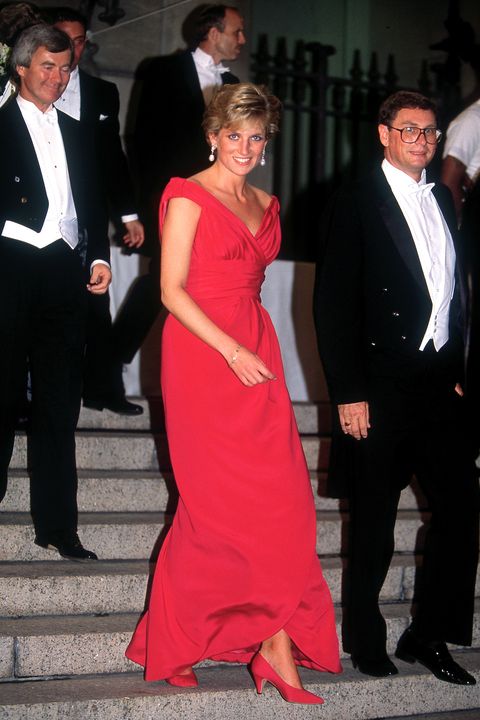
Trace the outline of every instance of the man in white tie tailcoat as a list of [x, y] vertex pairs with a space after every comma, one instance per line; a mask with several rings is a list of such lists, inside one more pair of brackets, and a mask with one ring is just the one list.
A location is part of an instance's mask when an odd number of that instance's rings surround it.
[[479, 488], [462, 387], [464, 366], [465, 302], [461, 249], [457, 242], [455, 210], [449, 190], [440, 184], [426, 184], [425, 170], [435, 154], [439, 137], [434, 103], [418, 93], [400, 91], [386, 99], [379, 110], [378, 135], [384, 151], [383, 163], [370, 176], [335, 194], [325, 216], [317, 272], [314, 307], [319, 347], [335, 416], [329, 481], [338, 494], [349, 498], [350, 521], [343, 632], [344, 647], [360, 672], [382, 678], [399, 672], [386, 653], [386, 624], [379, 608], [379, 596], [393, 556], [395, 519], [401, 491], [415, 476], [428, 502], [431, 518], [425, 537], [421, 570], [417, 575], [413, 620], [398, 642], [396, 656], [405, 661], [423, 663], [439, 680], [471, 686], [476, 679], [453, 660], [445, 644], [471, 645], [478, 549]]

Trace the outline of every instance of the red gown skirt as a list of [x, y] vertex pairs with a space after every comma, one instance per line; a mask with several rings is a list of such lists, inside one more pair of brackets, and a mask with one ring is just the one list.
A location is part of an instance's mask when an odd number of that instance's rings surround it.
[[341, 672], [333, 606], [316, 551], [316, 516], [310, 480], [285, 380], [276, 333], [259, 295], [265, 268], [278, 254], [280, 235], [277, 200], [273, 197], [255, 237], [239, 218], [202, 187], [190, 181], [174, 177], [165, 190], [159, 210], [162, 225], [169, 199], [184, 196], [200, 206], [201, 212], [193, 248], [187, 290], [208, 316], [239, 343], [259, 355], [277, 378], [267, 383], [247, 388], [237, 378], [221, 355], [201, 341], [170, 315], [165, 323], [162, 341], [162, 386], [169, 448], [180, 499], [173, 523], [164, 543], [157, 562], [149, 603], [126, 651], [127, 657], [145, 668], [145, 680], [157, 680], [172, 676], [204, 659], [248, 663], [264, 640], [283, 628], [292, 639], [294, 658], [299, 665], [329, 672]]

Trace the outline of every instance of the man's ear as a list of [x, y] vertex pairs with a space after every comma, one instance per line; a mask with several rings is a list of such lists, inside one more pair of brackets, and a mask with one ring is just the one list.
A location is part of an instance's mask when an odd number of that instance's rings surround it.
[[214, 43], [218, 40], [219, 30], [215, 27], [211, 27], [207, 35], [207, 41], [212, 44], [216, 44]]
[[383, 146], [386, 147], [389, 145], [389, 130], [388, 126], [383, 124], [379, 124], [378, 127], [378, 132], [380, 141]]
[[18, 75], [18, 76], [23, 77], [25, 73], [25, 67], [21, 65], [17, 65], [15, 68], [16, 72]]

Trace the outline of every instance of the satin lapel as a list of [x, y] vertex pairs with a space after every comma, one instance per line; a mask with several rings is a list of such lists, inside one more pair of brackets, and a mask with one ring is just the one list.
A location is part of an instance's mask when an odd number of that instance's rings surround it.
[[80, 122], [57, 110], [59, 125], [61, 132], [64, 146], [72, 192], [75, 200], [78, 189], [77, 185], [78, 171], [82, 164], [82, 143], [81, 143], [78, 130], [81, 126]]
[[96, 104], [94, 100], [95, 89], [89, 81], [89, 75], [86, 73], [79, 69], [80, 102], [80, 118], [82, 121], [86, 120], [90, 121], [98, 119], [95, 116], [95, 106]]
[[463, 317], [466, 317], [467, 311], [469, 293], [468, 288], [469, 280], [468, 282], [466, 263], [464, 255], [465, 250], [460, 243], [460, 234], [457, 228], [457, 221], [453, 202], [449, 190], [444, 186], [440, 184], [436, 184], [432, 191], [449, 228], [452, 238], [456, 254], [455, 277], [456, 283], [459, 293], [460, 306]]
[[185, 87], [195, 100], [202, 113], [203, 113], [205, 106], [204, 99], [194, 61], [190, 51], [182, 57], [184, 63], [185, 71], [181, 83], [185, 83]]
[[452, 237], [456, 252], [458, 252], [458, 245], [459, 235], [457, 229], [457, 224], [453, 202], [451, 198], [449, 190], [444, 186], [440, 184], [436, 184], [432, 191], [435, 197], [449, 228]]
[[377, 175], [375, 179], [380, 197], [378, 209], [396, 247], [405, 264], [419, 286], [425, 294], [429, 295], [419, 258], [410, 230], [402, 212], [384, 176], [383, 171], [380, 170], [380, 175]]
[[221, 76], [222, 84], [235, 84], [239, 83], [239, 78], [232, 73], [228, 71], [223, 73], [222, 74]]

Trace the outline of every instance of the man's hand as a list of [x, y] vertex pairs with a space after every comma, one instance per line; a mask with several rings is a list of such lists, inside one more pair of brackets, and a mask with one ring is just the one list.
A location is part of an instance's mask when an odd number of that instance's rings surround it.
[[346, 434], [352, 435], [355, 439], [359, 440], [367, 437], [370, 426], [369, 417], [369, 407], [366, 401], [343, 404], [338, 405], [339, 418], [342, 430]]
[[138, 220], [133, 220], [124, 223], [124, 225], [126, 232], [123, 237], [123, 241], [126, 246], [130, 248], [139, 248], [143, 244], [144, 240], [144, 228], [142, 223]]
[[112, 277], [110, 268], [102, 262], [94, 265], [91, 271], [90, 281], [87, 285], [87, 290], [93, 294], [104, 294], [107, 290]]

